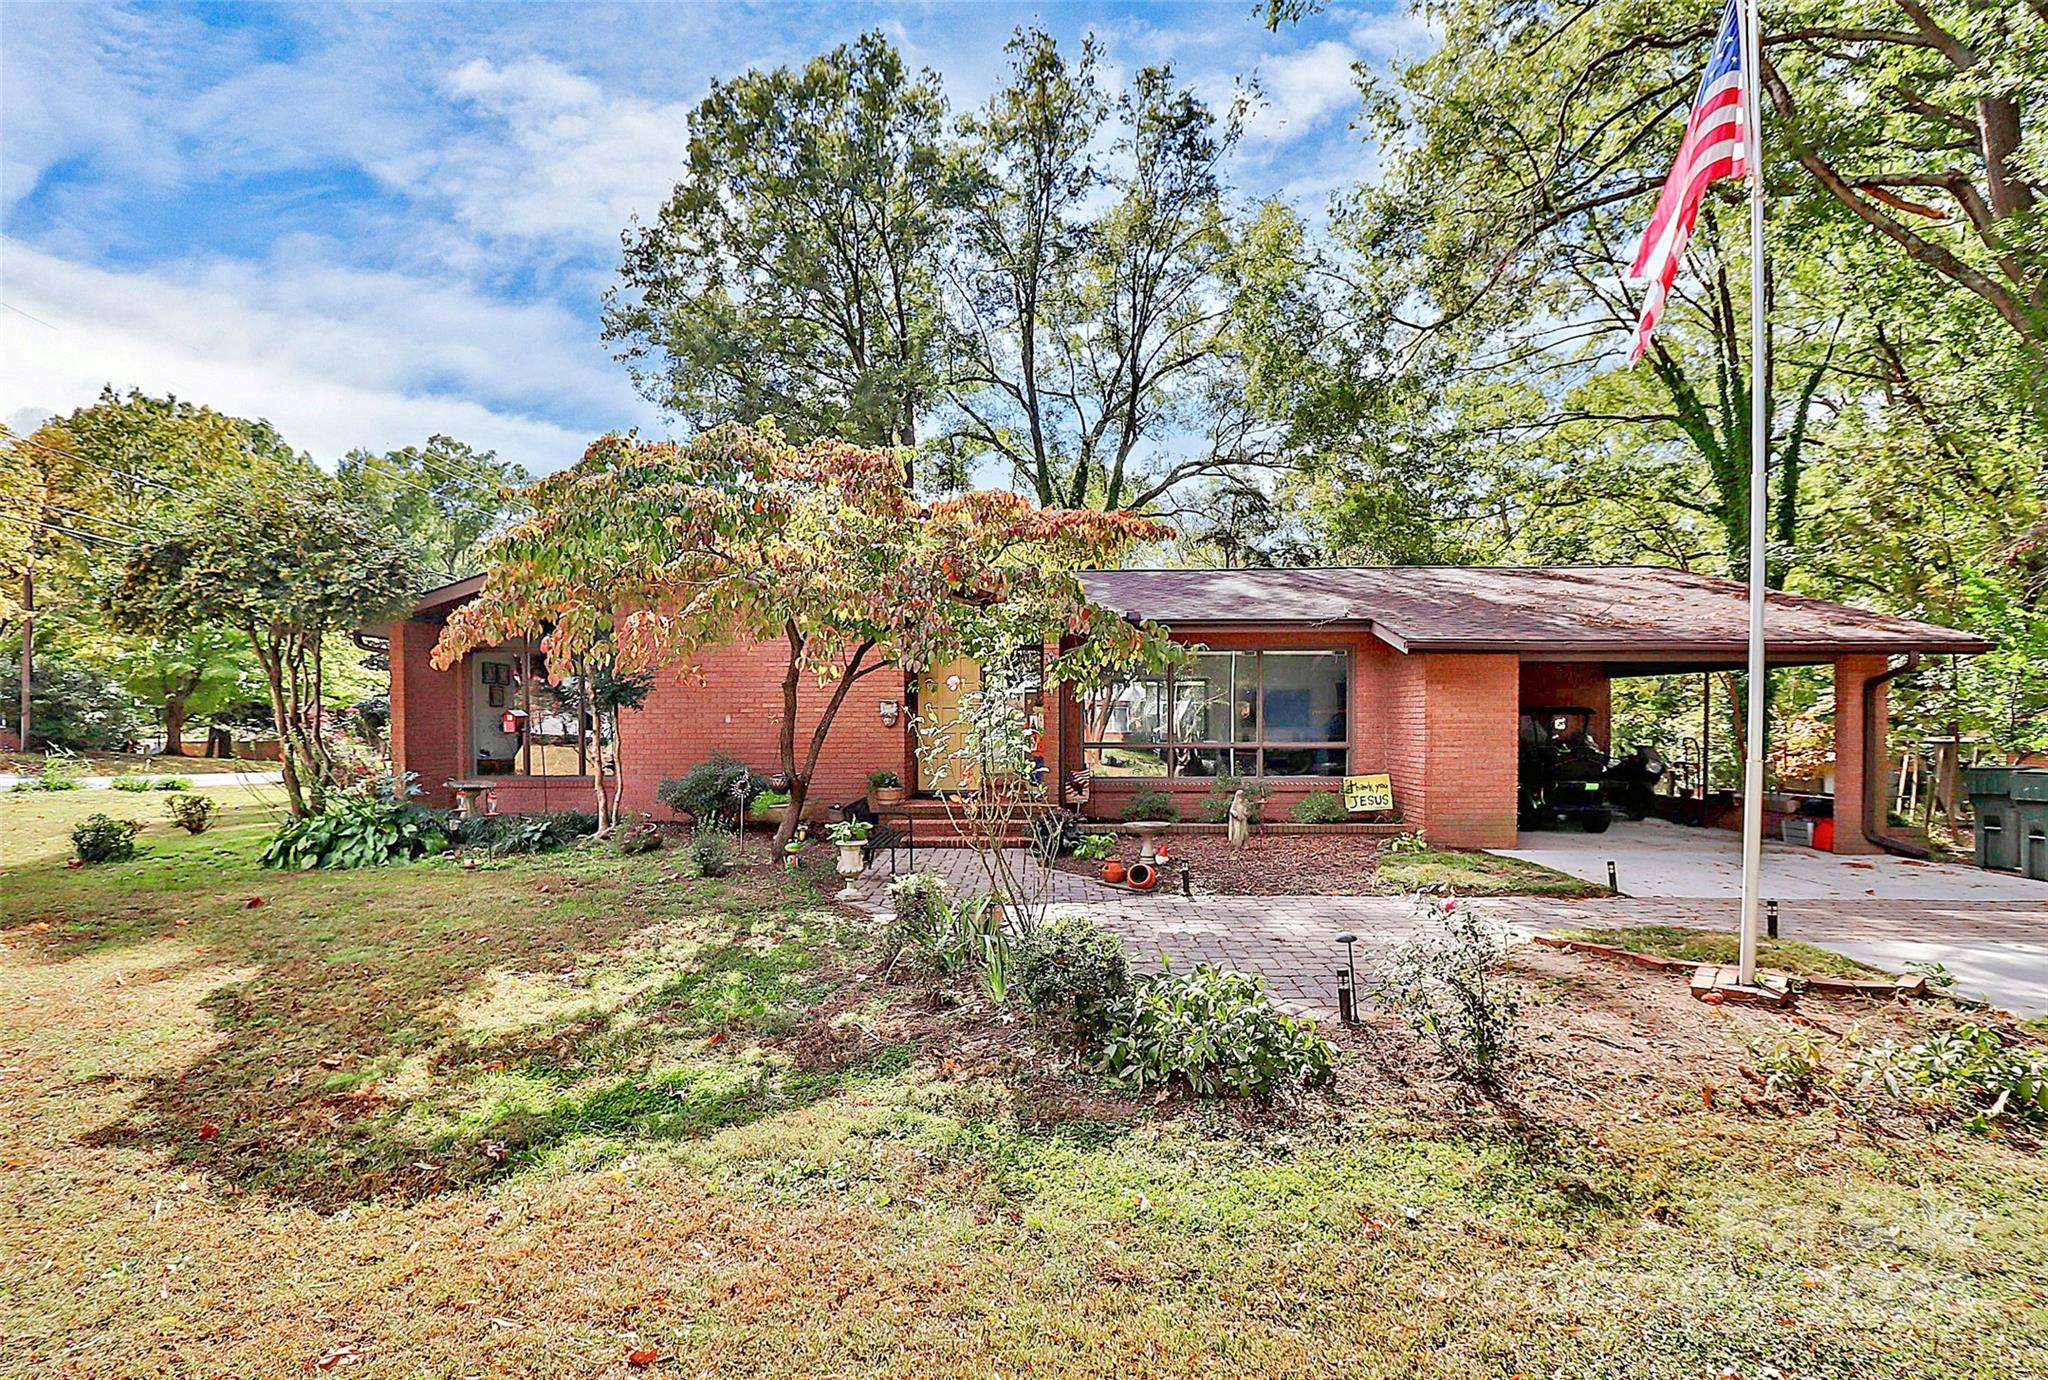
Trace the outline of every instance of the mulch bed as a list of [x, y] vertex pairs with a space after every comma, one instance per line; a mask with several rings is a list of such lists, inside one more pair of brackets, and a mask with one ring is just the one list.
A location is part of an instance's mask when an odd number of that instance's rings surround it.
[[[1208, 894], [1258, 896], [1339, 896], [1380, 894], [1388, 890], [1377, 878], [1378, 839], [1340, 835], [1255, 835], [1241, 847], [1233, 847], [1223, 835], [1170, 835], [1165, 841], [1176, 861], [1162, 887], [1178, 887], [1178, 860], [1191, 863], [1193, 889]], [[1099, 876], [1101, 864], [1065, 857], [1056, 865], [1077, 875]], [[1135, 841], [1127, 841], [1118, 856], [1128, 863], [1138, 857]]]

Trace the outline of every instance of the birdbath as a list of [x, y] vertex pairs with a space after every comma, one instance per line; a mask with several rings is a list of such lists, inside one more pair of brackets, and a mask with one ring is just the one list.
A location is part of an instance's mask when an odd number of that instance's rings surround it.
[[1133, 821], [1129, 827], [1138, 839], [1140, 852], [1139, 860], [1157, 866], [1157, 840], [1170, 826], [1170, 821]]

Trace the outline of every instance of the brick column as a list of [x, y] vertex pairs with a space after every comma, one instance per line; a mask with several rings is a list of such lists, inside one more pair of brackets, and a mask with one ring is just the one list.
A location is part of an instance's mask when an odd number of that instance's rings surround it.
[[1460, 848], [1509, 848], [1517, 843], [1518, 742], [1520, 665], [1517, 657], [1506, 654], [1426, 654], [1421, 654], [1426, 699], [1424, 716], [1422, 818], [1424, 832], [1431, 843]]
[[464, 725], [463, 680], [459, 672], [440, 672], [431, 667], [431, 653], [440, 632], [439, 625], [400, 619], [389, 626], [389, 652], [392, 713], [390, 731], [394, 771], [417, 773], [422, 803], [446, 806], [452, 803], [452, 794], [443, 783], [464, 774], [460, 770]]
[[[1874, 720], [1878, 728], [1875, 742], [1866, 742], [1864, 713], [1865, 685], [1888, 668], [1885, 656], [1847, 656], [1834, 661], [1834, 787], [1834, 852], [1841, 854], [1870, 854], [1882, 851], [1864, 839], [1866, 780], [1874, 770], [1882, 787], [1888, 743], [1888, 686], [1879, 686], [1875, 692]], [[1883, 801], [1879, 801], [1873, 826], [1881, 831], [1884, 824]]]

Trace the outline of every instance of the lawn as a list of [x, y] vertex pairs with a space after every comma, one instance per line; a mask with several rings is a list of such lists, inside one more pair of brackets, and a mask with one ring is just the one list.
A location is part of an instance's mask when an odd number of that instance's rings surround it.
[[[1637, 952], [1701, 963], [1735, 964], [1739, 957], [1739, 937], [1732, 933], [1676, 926], [1649, 925], [1595, 929], [1563, 929], [1552, 932], [1559, 938], [1610, 945]], [[1859, 961], [1801, 941], [1759, 938], [1757, 952], [1758, 966], [1766, 970], [1801, 976], [1881, 979], [1892, 975]]]
[[[718, 882], [691, 877], [675, 850], [629, 859], [598, 845], [468, 870], [442, 860], [365, 873], [269, 874], [252, 864], [270, 813], [261, 792], [222, 792], [224, 825], [193, 839], [162, 824], [158, 797], [0, 796], [0, 1167], [0, 1373], [45, 1376], [268, 1376], [328, 1368], [360, 1376], [719, 1375], [2016, 1376], [2048, 1349], [2048, 1168], [2030, 1146], [1954, 1132], [1870, 1139], [1829, 1115], [1746, 1111], [1729, 1095], [1744, 1045], [1783, 1017], [1699, 1008], [1676, 985], [1559, 953], [1525, 960], [1532, 1051], [1505, 1095], [1478, 1098], [1449, 1083], [1413, 1041], [1381, 1025], [1344, 1037], [1338, 1089], [1295, 1106], [1245, 1112], [1120, 1098], [1014, 1012], [964, 995], [938, 1005], [882, 976], [866, 923], [829, 905], [826, 876], [760, 867]], [[150, 821], [134, 862], [67, 870], [64, 832], [93, 808]]]
[[1521, 895], [1573, 898], [1609, 895], [1608, 889], [1536, 863], [1490, 853], [1431, 849], [1413, 853], [1380, 853], [1377, 865], [1380, 880], [1394, 891], [1412, 891], [1430, 888], [1446, 888], [1457, 894], [1469, 896]]

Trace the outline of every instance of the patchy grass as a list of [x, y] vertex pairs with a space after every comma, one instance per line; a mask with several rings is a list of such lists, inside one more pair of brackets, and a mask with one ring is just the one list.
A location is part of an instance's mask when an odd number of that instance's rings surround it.
[[[1780, 1016], [1703, 1011], [1674, 984], [1543, 954], [1524, 975], [1539, 1035], [1514, 1095], [1484, 1100], [1432, 1076], [1412, 1039], [1348, 1037], [1336, 1096], [1261, 1114], [1129, 1105], [1075, 1071], [1075, 1053], [971, 999], [934, 1009], [876, 976], [862, 926], [823, 903], [811, 875], [763, 867], [718, 882], [688, 877], [675, 850], [626, 859], [599, 845], [466, 870], [440, 861], [364, 873], [276, 874], [254, 867], [265, 807], [253, 796], [232, 801], [221, 829], [192, 839], [151, 814], [135, 862], [66, 870], [70, 797], [0, 797], [0, 1169], [0, 1372], [68, 1377], [277, 1375], [352, 1356], [354, 1376], [505, 1374], [1422, 1376], [2011, 1375], [2048, 1347], [2048, 1171], [2029, 1148], [1964, 1136], [1872, 1144], [1829, 1119], [1706, 1109], [1699, 1080], [1737, 1081], [1741, 1034]], [[623, 1357], [634, 1346], [677, 1359], [635, 1372]]]
[[1433, 850], [1415, 853], [1379, 855], [1378, 876], [1388, 889], [1400, 891], [1447, 888], [1459, 894], [1471, 896], [1526, 895], [1574, 898], [1609, 895], [1607, 888], [1525, 860], [1481, 852]]
[[[1734, 964], [1739, 960], [1739, 937], [1732, 933], [1672, 926], [1652, 925], [1601, 929], [1569, 929], [1553, 931], [1561, 938], [1612, 945], [1643, 953], [1701, 963]], [[1882, 979], [1891, 975], [1878, 968], [1801, 941], [1761, 938], [1758, 947], [1758, 966], [1792, 975]]]
[[[72, 755], [86, 774], [114, 776], [138, 772], [155, 775], [186, 775], [275, 772], [280, 768], [276, 760], [218, 758], [196, 755], [177, 757], [107, 752], [85, 752]], [[39, 751], [24, 753], [9, 749], [0, 749], [0, 773], [34, 775], [42, 770], [46, 755]]]

